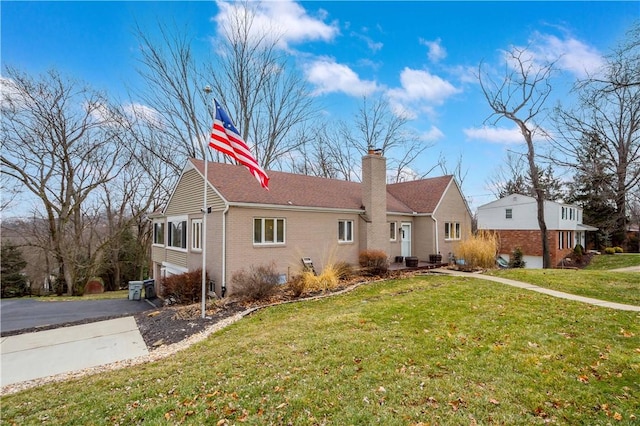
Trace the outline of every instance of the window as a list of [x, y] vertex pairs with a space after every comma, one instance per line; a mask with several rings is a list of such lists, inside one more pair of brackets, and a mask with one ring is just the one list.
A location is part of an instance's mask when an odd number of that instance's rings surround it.
[[561, 209], [561, 217], [563, 220], [566, 219], [566, 209], [567, 208], [563, 207]]
[[153, 225], [153, 244], [162, 245], [164, 245], [165, 239], [165, 234], [164, 232], [165, 226], [164, 222], [154, 222]]
[[389, 223], [390, 227], [390, 240], [392, 241], [396, 241], [397, 237], [397, 233], [396, 222], [391, 222]]
[[338, 242], [353, 242], [353, 221], [349, 220], [339, 220], [338, 223]]
[[511, 208], [507, 208], [505, 211], [505, 218], [508, 219], [512, 219], [513, 215], [512, 209]]
[[561, 230], [558, 234], [558, 249], [560, 249], [560, 250], [564, 248], [564, 232], [562, 231]]
[[168, 231], [168, 246], [174, 248], [185, 249], [186, 251], [187, 245], [187, 223], [186, 218], [169, 218], [167, 223]]
[[281, 218], [254, 218], [254, 244], [284, 244], [285, 240], [285, 219]]
[[445, 240], [457, 240], [461, 239], [461, 232], [460, 223], [456, 222], [446, 222], [445, 225]]
[[573, 239], [574, 241], [573, 231], [567, 231], [567, 248], [573, 248]]
[[191, 243], [192, 241], [191, 250], [202, 250], [202, 237], [203, 239], [202, 227], [203, 223], [201, 219], [192, 219], [191, 229], [192, 233], [191, 234]]

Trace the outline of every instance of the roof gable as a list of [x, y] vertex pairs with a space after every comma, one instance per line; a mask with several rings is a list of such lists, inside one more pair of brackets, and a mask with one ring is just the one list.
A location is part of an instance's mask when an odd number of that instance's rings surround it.
[[450, 175], [445, 176], [392, 184], [387, 185], [387, 189], [390, 194], [400, 200], [410, 208], [413, 212], [424, 213], [433, 213], [443, 197], [446, 190], [454, 177]]

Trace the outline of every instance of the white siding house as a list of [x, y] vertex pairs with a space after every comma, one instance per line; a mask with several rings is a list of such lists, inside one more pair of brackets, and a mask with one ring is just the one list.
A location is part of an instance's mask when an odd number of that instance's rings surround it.
[[[533, 197], [517, 194], [512, 194], [479, 207], [477, 213], [478, 230], [491, 230], [498, 233], [500, 240], [499, 256], [509, 259], [511, 253], [517, 246], [522, 249], [526, 263], [528, 268], [542, 268], [542, 244], [540, 230], [537, 218], [537, 206], [536, 201]], [[579, 244], [584, 248], [586, 244], [586, 232], [598, 229], [582, 223], [583, 213], [581, 207], [550, 201], [544, 201], [544, 214], [551, 256], [552, 264], [555, 265], [559, 262]]]

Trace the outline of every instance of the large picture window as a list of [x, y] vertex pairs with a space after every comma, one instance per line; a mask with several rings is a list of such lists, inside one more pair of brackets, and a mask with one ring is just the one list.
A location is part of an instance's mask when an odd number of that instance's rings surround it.
[[338, 220], [338, 241], [342, 243], [353, 242], [353, 221], [349, 220]]
[[461, 230], [460, 223], [458, 222], [446, 222], [445, 225], [445, 240], [460, 240], [461, 238]]
[[186, 218], [169, 218], [167, 222], [168, 234], [168, 238], [167, 245], [172, 248], [187, 249], [187, 222]]
[[253, 237], [254, 244], [285, 244], [285, 219], [281, 218], [254, 218], [254, 239]]
[[154, 222], [153, 225], [153, 244], [162, 245], [164, 245], [165, 241], [165, 226], [164, 221], [160, 222]]

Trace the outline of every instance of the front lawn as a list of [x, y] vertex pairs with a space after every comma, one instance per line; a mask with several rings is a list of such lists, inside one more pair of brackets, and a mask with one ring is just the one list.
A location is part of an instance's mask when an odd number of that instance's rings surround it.
[[589, 270], [607, 270], [640, 265], [640, 254], [615, 254], [613, 255], [597, 255], [593, 257], [591, 263], [585, 268]]
[[602, 308], [547, 296], [478, 279], [432, 275], [368, 284], [350, 293], [320, 300], [288, 304], [265, 309], [215, 334], [203, 342], [167, 359], [118, 371], [40, 387], [1, 398], [3, 424], [200, 424], [388, 425], [531, 424], [637, 424], [640, 414], [640, 323], [638, 314]]
[[524, 269], [507, 269], [491, 271], [492, 275], [533, 284], [543, 287], [568, 293], [613, 302], [622, 303], [640, 306], [640, 274], [632, 272], [617, 272], [594, 270]]

